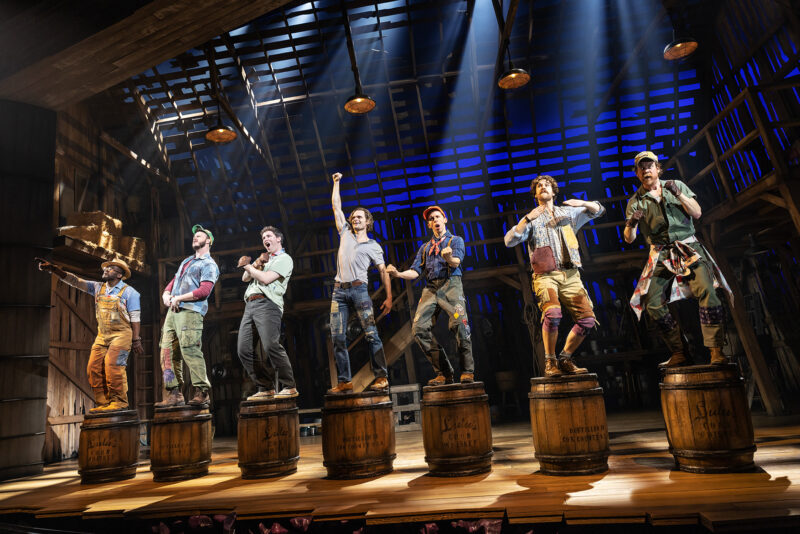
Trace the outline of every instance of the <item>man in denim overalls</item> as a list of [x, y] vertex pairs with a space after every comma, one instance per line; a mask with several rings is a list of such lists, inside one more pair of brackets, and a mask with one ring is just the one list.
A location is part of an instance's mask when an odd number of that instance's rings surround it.
[[130, 286], [122, 282], [130, 277], [131, 273], [127, 264], [121, 260], [113, 260], [102, 264], [103, 272], [101, 282], [87, 281], [65, 271], [56, 265], [42, 261], [39, 265], [40, 270], [51, 272], [70, 285], [95, 297], [96, 306], [97, 336], [91, 348], [87, 371], [89, 382], [92, 388], [96, 406], [89, 411], [93, 413], [104, 411], [123, 410], [128, 408], [126, 365], [131, 348], [138, 355], [143, 354], [140, 332], [140, 294]]

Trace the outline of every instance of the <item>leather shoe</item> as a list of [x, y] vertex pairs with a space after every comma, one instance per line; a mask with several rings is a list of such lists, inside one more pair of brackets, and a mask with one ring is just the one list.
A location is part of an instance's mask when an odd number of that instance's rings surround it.
[[428, 381], [427, 384], [429, 386], [438, 386], [448, 384], [453, 384], [453, 376], [445, 377], [442, 373], [438, 373], [435, 378]]
[[210, 397], [208, 391], [197, 388], [196, 387], [195, 394], [188, 404], [194, 406], [208, 406]]
[[677, 367], [683, 365], [687, 362], [686, 358], [683, 352], [679, 351], [671, 354], [670, 358], [666, 361], [659, 364], [658, 366], [660, 369]]
[[387, 377], [378, 377], [368, 388], [369, 390], [374, 391], [379, 391], [383, 390], [388, 389], [389, 385]]
[[546, 377], [550, 377], [561, 376], [562, 372], [559, 367], [557, 361], [555, 357], [547, 357], [545, 361], [545, 369], [544, 373]]
[[474, 373], [470, 372], [463, 372], [460, 377], [460, 383], [472, 383], [475, 381], [474, 378]]
[[723, 353], [721, 347], [712, 347], [709, 349], [711, 354], [710, 365], [724, 365], [728, 363], [728, 359]]
[[344, 382], [340, 381], [336, 386], [327, 390], [326, 394], [334, 394], [353, 393], [353, 385], [351, 381]]
[[164, 407], [181, 406], [185, 404], [184, 398], [182, 394], [177, 387], [169, 390], [167, 396], [160, 402], [154, 404], [155, 407], [160, 408]]
[[566, 374], [585, 374], [589, 371], [585, 368], [577, 367], [574, 363], [571, 357], [561, 356], [558, 359], [558, 365], [561, 371]]

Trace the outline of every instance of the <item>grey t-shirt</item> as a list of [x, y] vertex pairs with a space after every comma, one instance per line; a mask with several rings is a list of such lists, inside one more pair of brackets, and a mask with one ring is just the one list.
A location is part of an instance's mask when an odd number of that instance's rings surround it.
[[371, 239], [362, 243], [358, 242], [355, 235], [351, 230], [349, 224], [344, 224], [340, 232], [340, 244], [337, 257], [337, 272], [335, 280], [344, 283], [359, 280], [366, 283], [368, 279], [367, 273], [371, 264], [380, 265], [384, 264], [383, 251], [376, 241]]

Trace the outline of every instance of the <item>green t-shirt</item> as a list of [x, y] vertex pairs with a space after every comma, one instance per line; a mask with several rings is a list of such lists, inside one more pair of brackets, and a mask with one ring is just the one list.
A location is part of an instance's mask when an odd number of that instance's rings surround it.
[[[662, 202], [658, 202], [650, 193], [641, 186], [629, 200], [626, 209], [626, 220], [628, 220], [636, 210], [643, 210], [643, 215], [639, 222], [638, 227], [650, 245], [667, 245], [679, 240], [683, 240], [695, 234], [695, 230], [692, 218], [684, 209], [679, 199], [663, 187], [665, 182], [660, 180], [662, 188]], [[697, 197], [682, 181], [674, 180], [680, 192], [690, 198]]]
[[289, 280], [293, 270], [293, 260], [288, 254], [283, 251], [272, 257], [262, 268], [262, 272], [273, 271], [279, 275], [277, 279], [270, 283], [265, 285], [255, 279], [252, 279], [244, 295], [245, 301], [249, 297], [254, 294], [260, 293], [264, 295], [279, 307], [283, 311], [284, 305], [284, 301], [283, 297], [287, 289]]

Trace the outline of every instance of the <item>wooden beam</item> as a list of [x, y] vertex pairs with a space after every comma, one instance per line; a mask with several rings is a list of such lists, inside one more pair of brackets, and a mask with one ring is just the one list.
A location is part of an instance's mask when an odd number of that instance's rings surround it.
[[[390, 338], [383, 342], [384, 352], [386, 360], [387, 370], [401, 356], [413, 341], [412, 328], [412, 321], [408, 321]], [[359, 392], [364, 390], [375, 378], [369, 363], [364, 366], [354, 375], [352, 379], [354, 391]]]

